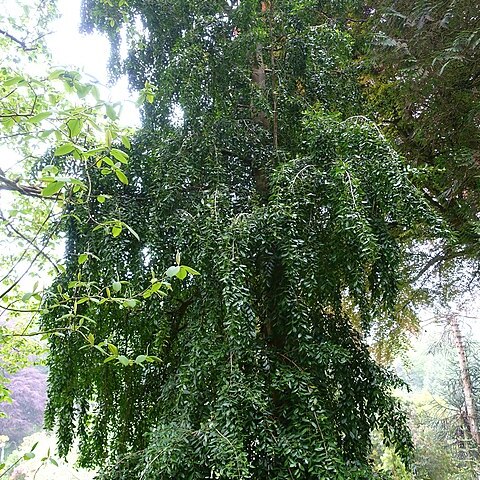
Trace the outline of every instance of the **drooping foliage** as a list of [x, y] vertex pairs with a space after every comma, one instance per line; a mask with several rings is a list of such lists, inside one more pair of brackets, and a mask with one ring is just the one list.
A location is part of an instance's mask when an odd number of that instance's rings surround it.
[[[100, 350], [85, 347], [85, 340], [74, 331], [51, 337], [48, 426], [57, 426], [62, 454], [78, 434], [84, 465], [102, 465], [105, 478], [180, 479], [374, 478], [369, 463], [370, 433], [379, 430], [407, 461], [411, 444], [403, 415], [390, 391], [400, 383], [371, 359], [365, 340], [370, 328], [394, 312], [402, 253], [398, 238], [427, 211], [408, 182], [397, 155], [370, 121], [360, 115], [353, 59], [355, 48], [346, 21], [359, 13], [354, 2], [275, 2], [136, 1], [115, 3], [90, 0], [84, 3], [85, 28], [101, 28], [117, 42], [120, 25], [126, 25], [129, 53], [122, 65], [114, 53], [112, 66], [124, 67], [134, 87], [157, 92], [144, 107], [144, 124], [131, 147], [127, 186], [98, 171], [88, 173], [91, 194], [86, 201], [71, 205], [67, 222], [67, 268], [51, 293], [69, 299], [81, 288], [85, 299], [67, 316], [53, 308], [43, 319], [45, 328], [58, 330], [85, 321], [93, 338], [105, 340], [128, 358], [153, 353], [160, 362], [123, 365], [104, 363]], [[181, 283], [172, 275], [171, 291], [165, 298], [151, 288], [176, 254], [202, 274]], [[142, 300], [133, 304], [89, 301], [88, 288], [115, 283], [115, 291], [147, 291]], [[107, 236], [98, 227], [114, 216], [129, 227]], [[350, 313], [361, 320], [354, 328]]]

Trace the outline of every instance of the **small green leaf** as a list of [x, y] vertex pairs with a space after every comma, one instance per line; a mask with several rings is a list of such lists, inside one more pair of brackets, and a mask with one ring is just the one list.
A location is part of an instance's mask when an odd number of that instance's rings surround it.
[[182, 266], [183, 269], [187, 272], [192, 275], [200, 275], [200, 273], [192, 268], [187, 266]]
[[44, 120], [52, 115], [52, 113], [50, 112], [41, 112], [28, 119], [28, 122], [33, 124], [37, 124]]
[[108, 348], [111, 354], [117, 356], [118, 356], [118, 348], [114, 345], [109, 343], [108, 346]]
[[112, 120], [116, 120], [118, 118], [115, 110], [112, 105], [108, 104], [105, 104], [106, 115]]
[[153, 355], [151, 356], [147, 356], [146, 360], [151, 363], [157, 361], [157, 362], [161, 362], [161, 359], [157, 356], [153, 356]]
[[176, 274], [177, 278], [179, 278], [181, 280], [185, 279], [186, 275], [187, 277], [187, 272], [185, 268], [181, 266], [180, 265], [180, 269], [178, 273]]
[[119, 292], [121, 290], [122, 286], [120, 282], [117, 281], [112, 284], [112, 287], [115, 292]]
[[95, 100], [99, 101], [100, 99], [100, 92], [97, 86], [95, 85], [93, 85], [91, 91], [92, 95], [95, 99]]
[[126, 149], [130, 150], [131, 148], [131, 144], [127, 136], [122, 136], [121, 139], [122, 143]]
[[108, 165], [112, 167], [115, 167], [115, 162], [111, 159], [108, 157], [102, 157], [103, 162], [104, 162]]
[[86, 158], [90, 158], [90, 157], [95, 155], [104, 151], [104, 148], [98, 147], [100, 148], [96, 148], [85, 151], [83, 154]]
[[25, 453], [23, 457], [24, 460], [29, 460], [35, 458], [35, 453], [31, 451], [26, 453]]
[[85, 263], [88, 259], [88, 254], [86, 253], [82, 253], [81, 255], [80, 253], [78, 260], [78, 264], [81, 265]]
[[51, 73], [50, 74], [48, 78], [49, 80], [53, 80], [57, 79], [62, 75], [66, 73], [65, 70], [58, 69], [56, 70], [55, 70]]
[[169, 278], [176, 276], [180, 271], [181, 266], [172, 266], [168, 268], [166, 272], [165, 271], [166, 276], [171, 277]]
[[135, 360], [135, 363], [140, 364], [142, 364], [147, 358], [147, 356], [145, 355], [138, 355]]
[[71, 143], [67, 143], [56, 148], [54, 152], [54, 156], [60, 156], [65, 155], [72, 152], [75, 148], [75, 146]]
[[129, 182], [127, 177], [126, 176], [121, 170], [117, 169], [116, 168], [115, 173], [117, 177], [123, 184], [128, 185]]
[[97, 201], [102, 204], [106, 201], [106, 197], [103, 195], [98, 195], [97, 197]]
[[59, 172], [59, 170], [57, 166], [53, 165], [48, 165], [44, 167], [42, 173], [46, 175], [49, 174], [53, 175], [57, 175]]
[[122, 227], [120, 225], [116, 225], [112, 227], [112, 236], [114, 237], [118, 237], [121, 233], [122, 231]]
[[128, 163], [128, 155], [122, 151], [118, 149], [112, 148], [110, 152], [110, 153], [114, 158], [120, 162], [125, 164]]
[[136, 307], [137, 303], [137, 300], [133, 299], [126, 299], [124, 303], [124, 306], [131, 308], [132, 308]]
[[120, 355], [119, 357], [118, 355], [118, 360], [122, 365], [127, 366], [131, 363], [130, 362], [128, 358], [122, 355]]
[[57, 467], [59, 466], [57, 461], [54, 458], [50, 457], [49, 459], [52, 464]]
[[87, 337], [88, 342], [92, 345], [93, 345], [95, 340], [94, 335], [90, 332]]
[[77, 118], [73, 118], [69, 120], [68, 119], [67, 124], [70, 133], [70, 137], [76, 137], [81, 131], [83, 125], [83, 121]]
[[43, 190], [42, 188], [41, 195], [45, 197], [49, 197], [55, 194], [61, 190], [65, 184], [65, 182], [61, 181], [56, 181], [49, 183]]
[[25, 80], [24, 79], [22, 76], [15, 76], [3, 82], [3, 86], [5, 86], [7, 87], [15, 85]]
[[131, 228], [128, 224], [124, 224], [124, 225], [133, 236], [139, 241], [140, 241], [140, 237], [139, 236], [136, 232], [136, 231]]
[[108, 147], [110, 147], [113, 140], [113, 135], [111, 130], [107, 128], [105, 131], [105, 143], [106, 143]]
[[27, 302], [29, 301], [33, 294], [31, 293], [25, 293], [22, 298], [22, 302], [26, 303]]

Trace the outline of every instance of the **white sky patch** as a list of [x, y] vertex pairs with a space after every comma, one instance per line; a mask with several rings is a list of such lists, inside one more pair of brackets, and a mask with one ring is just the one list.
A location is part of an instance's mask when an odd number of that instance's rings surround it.
[[86, 34], [80, 33], [80, 22], [81, 0], [58, 0], [58, 6], [60, 17], [50, 25], [51, 34], [46, 39], [48, 49], [51, 53], [53, 64], [60, 67], [67, 67], [80, 72], [86, 76], [86, 80], [99, 81], [102, 98], [111, 102], [120, 102], [122, 106], [120, 117], [120, 123], [124, 126], [138, 127], [140, 123], [139, 111], [135, 104], [137, 94], [129, 92], [126, 76], [122, 77], [114, 86], [108, 86], [109, 80], [107, 67], [110, 53], [110, 46], [107, 37], [97, 32]]

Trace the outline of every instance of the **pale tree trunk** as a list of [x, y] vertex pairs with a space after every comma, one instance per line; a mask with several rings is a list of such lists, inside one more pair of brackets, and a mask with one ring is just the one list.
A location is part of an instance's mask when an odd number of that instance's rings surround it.
[[470, 434], [478, 449], [480, 449], [480, 434], [478, 426], [478, 418], [472, 385], [464, 343], [457, 316], [451, 314], [448, 318], [449, 324], [452, 330], [454, 343], [457, 350], [460, 368], [463, 391], [465, 400], [466, 414], [466, 419]]

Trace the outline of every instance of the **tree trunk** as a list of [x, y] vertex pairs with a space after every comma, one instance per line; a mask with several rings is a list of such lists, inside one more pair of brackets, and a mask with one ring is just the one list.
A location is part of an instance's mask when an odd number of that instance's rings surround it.
[[480, 447], [480, 433], [478, 427], [478, 418], [473, 391], [471, 379], [468, 367], [468, 363], [463, 338], [460, 329], [458, 319], [455, 315], [451, 315], [448, 320], [452, 330], [454, 342], [457, 350], [461, 374], [461, 378], [465, 401], [467, 424], [472, 438], [479, 449]]

